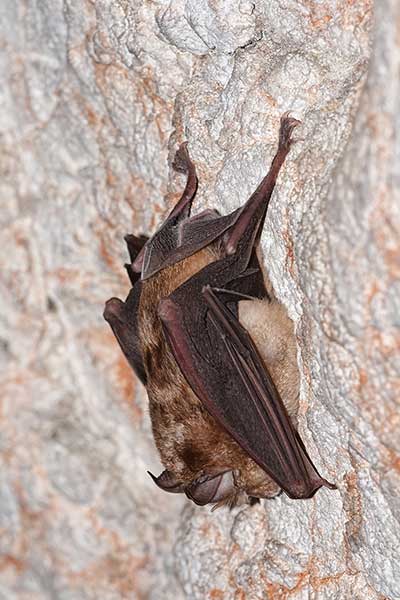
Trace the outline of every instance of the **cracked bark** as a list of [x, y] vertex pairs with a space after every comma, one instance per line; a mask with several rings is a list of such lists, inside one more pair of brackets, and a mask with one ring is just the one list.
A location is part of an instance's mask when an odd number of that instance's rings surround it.
[[[397, 408], [399, 392], [399, 135], [398, 94], [400, 9], [396, 0], [377, 1], [373, 36], [370, 1], [311, 3], [305, 0], [135, 2], [127, 0], [3, 2], [0, 29], [1, 243], [0, 393], [2, 413], [0, 511], [0, 598], [11, 599], [234, 598], [400, 598], [399, 553], [399, 438]], [[130, 372], [101, 316], [104, 299], [126, 295], [124, 233], [153, 231], [182, 188], [182, 179], [167, 167], [178, 142], [187, 138], [201, 178], [196, 209], [215, 206], [227, 213], [246, 199], [265, 171], [274, 150], [280, 114], [290, 108], [303, 121], [302, 142], [294, 146], [275, 193], [262, 241], [266, 264], [276, 290], [296, 324], [302, 380], [300, 431], [318, 470], [339, 485], [336, 492], [321, 490], [312, 501], [292, 501], [284, 497], [249, 508], [211, 513], [157, 490], [145, 473], [159, 468], [151, 436], [144, 391]]]

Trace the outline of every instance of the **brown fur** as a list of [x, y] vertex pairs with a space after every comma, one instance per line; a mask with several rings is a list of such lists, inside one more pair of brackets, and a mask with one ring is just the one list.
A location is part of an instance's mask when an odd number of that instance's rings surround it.
[[[249, 496], [270, 497], [278, 493], [279, 487], [244, 451], [221, 427], [207, 411], [187, 383], [180, 370], [165, 339], [160, 320], [157, 313], [159, 302], [205, 266], [218, 258], [218, 244], [204, 249], [192, 256], [163, 270], [143, 283], [139, 309], [139, 327], [146, 374], [151, 419], [154, 437], [163, 464], [167, 470], [172, 472], [178, 481], [188, 484], [204, 473], [216, 473], [226, 470], [233, 470], [236, 492], [219, 504], [235, 505], [242, 502]], [[295, 416], [298, 408], [299, 377], [296, 358], [296, 346], [292, 323], [288, 317], [285, 308], [273, 298], [271, 302], [258, 300], [239, 302], [239, 319], [253, 338], [272, 376], [290, 415]], [[266, 288], [271, 290], [271, 284], [266, 277]]]

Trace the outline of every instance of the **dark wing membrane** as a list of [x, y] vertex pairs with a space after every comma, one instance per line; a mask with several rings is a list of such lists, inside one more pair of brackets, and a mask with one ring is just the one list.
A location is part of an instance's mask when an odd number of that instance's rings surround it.
[[138, 313], [141, 290], [141, 281], [137, 281], [131, 290], [125, 302], [117, 298], [112, 298], [107, 301], [103, 315], [105, 319], [109, 324], [127, 360], [142, 383], [146, 386], [147, 380], [143, 360], [138, 329]]
[[106, 302], [106, 304], [103, 315], [105, 319], [109, 324], [127, 360], [142, 383], [146, 386], [146, 377], [138, 330], [138, 314], [142, 285], [140, 278], [140, 272], [133, 270], [133, 264], [142, 250], [149, 238], [143, 235], [139, 236], [129, 234], [124, 237], [126, 242], [131, 263], [124, 264], [133, 287], [124, 303], [119, 298], [112, 298]]
[[177, 217], [169, 218], [145, 245], [143, 251], [143, 257], [142, 280], [148, 279], [159, 271], [192, 255], [222, 236], [237, 221], [239, 214], [239, 209], [228, 215], [220, 216], [216, 213], [212, 214], [208, 212], [204, 215], [200, 215], [182, 220]]
[[162, 269], [192, 255], [219, 238], [225, 237], [224, 244], [228, 254], [238, 253], [243, 255], [244, 262], [248, 261], [251, 252], [258, 239], [277, 177], [293, 142], [291, 138], [292, 131], [300, 122], [286, 114], [281, 119], [278, 150], [271, 164], [271, 168], [244, 206], [229, 215], [220, 216], [214, 211], [206, 211], [194, 217], [190, 217], [191, 205], [197, 190], [197, 179], [195, 167], [190, 159], [186, 144], [182, 144], [177, 152], [173, 165], [176, 170], [187, 173], [188, 177], [186, 186], [182, 196], [161, 227], [142, 249], [132, 267], [135, 272], [141, 272], [141, 279], [147, 279]]
[[195, 307], [186, 319], [187, 309], [179, 303], [182, 299], [179, 289], [161, 303], [160, 314], [167, 338], [177, 361], [189, 384], [208, 410], [239, 444], [283, 489], [291, 498], [309, 498], [322, 486], [334, 487], [319, 475], [309, 457], [297, 432], [292, 424], [277, 390], [250, 337], [235, 317], [218, 298], [211, 288], [205, 286], [194, 301]]

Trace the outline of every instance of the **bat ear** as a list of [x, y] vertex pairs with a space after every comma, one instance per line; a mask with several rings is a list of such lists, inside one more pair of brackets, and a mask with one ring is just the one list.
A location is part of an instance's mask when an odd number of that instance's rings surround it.
[[211, 503], [216, 503], [232, 495], [236, 490], [232, 471], [228, 471], [217, 475], [209, 476], [206, 475], [201, 477], [185, 488], [185, 495], [196, 504], [202, 506]]
[[182, 483], [178, 482], [174, 475], [168, 470], [164, 470], [159, 477], [154, 476], [149, 470], [148, 473], [156, 485], [160, 488], [167, 492], [174, 493], [184, 493], [184, 486]]

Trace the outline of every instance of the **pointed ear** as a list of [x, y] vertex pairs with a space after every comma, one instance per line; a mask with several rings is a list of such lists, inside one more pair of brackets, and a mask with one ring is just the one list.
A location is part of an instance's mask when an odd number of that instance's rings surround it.
[[193, 482], [185, 488], [185, 495], [196, 504], [202, 506], [211, 503], [216, 503], [232, 495], [235, 490], [235, 485], [232, 471], [226, 471], [226, 472], [211, 476], [203, 476]]
[[152, 473], [148, 471], [148, 473], [156, 485], [163, 490], [167, 492], [174, 493], [184, 493], [184, 486], [182, 483], [178, 482], [174, 475], [168, 470], [164, 470], [159, 477], [155, 477]]

